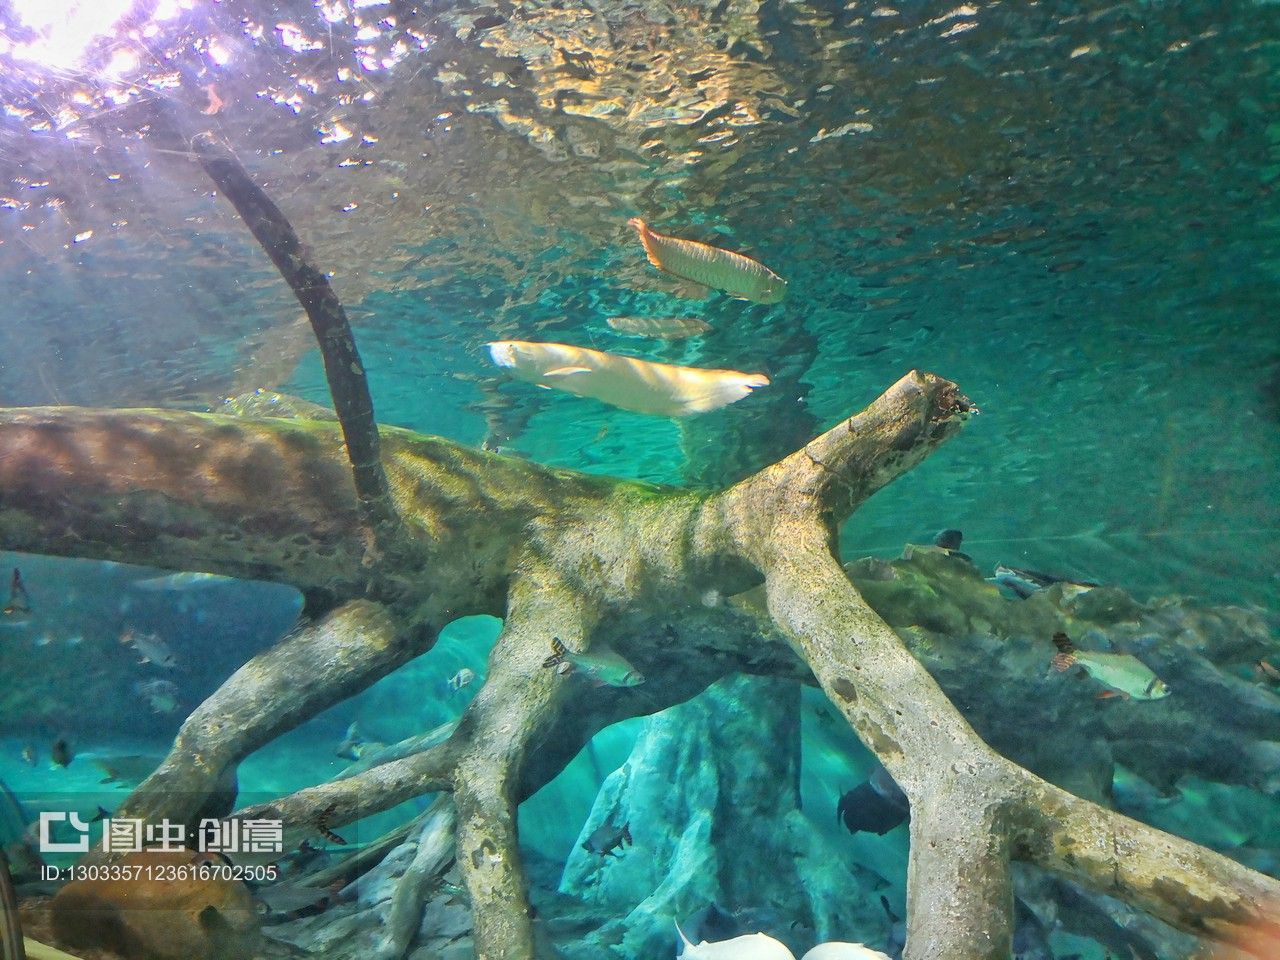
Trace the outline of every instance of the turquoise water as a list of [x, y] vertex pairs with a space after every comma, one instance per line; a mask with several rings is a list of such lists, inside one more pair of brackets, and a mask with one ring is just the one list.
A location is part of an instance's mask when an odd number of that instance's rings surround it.
[[[29, 40], [21, 4], [0, 5], [0, 281], [0, 404], [207, 409], [228, 395], [262, 387], [328, 404], [325, 372], [299, 307], [225, 200], [136, 106], [144, 91], [164, 93], [186, 131], [214, 130], [289, 218], [350, 314], [379, 420], [573, 471], [715, 489], [762, 469], [870, 402], [912, 368], [953, 379], [981, 410], [960, 435], [861, 507], [839, 530], [842, 558], [890, 557], [956, 527], [982, 576], [1003, 562], [1115, 587], [1150, 605], [1146, 626], [1165, 637], [1219, 638], [1184, 611], [1207, 606], [1247, 608], [1267, 639], [1222, 669], [1229, 679], [1153, 707], [1172, 723], [1199, 719], [1230, 770], [1214, 772], [1203, 755], [1168, 773], [1182, 793], [1155, 797], [1120, 757], [1116, 803], [1134, 815], [1275, 872], [1276, 770], [1238, 757], [1278, 741], [1276, 689], [1256, 660], [1280, 664], [1280, 301], [1275, 236], [1280, 219], [1280, 6], [1255, 0], [1224, 3], [621, 3], [492, 5], [242, 3], [151, 16], [155, 28], [102, 27], [111, 41], [56, 67], [17, 48]], [[904, 913], [907, 831], [850, 836], [832, 816], [839, 797], [871, 774], [875, 760], [810, 686], [794, 701], [752, 689], [607, 727], [518, 813], [535, 906], [565, 956], [670, 957], [670, 923], [719, 896], [749, 930], [772, 929], [800, 954], [821, 935], [894, 951], [889, 910]], [[36, 604], [36, 621], [0, 632], [0, 777], [28, 807], [90, 810], [127, 792], [101, 783], [94, 756], [166, 752], [184, 718], [240, 666], [291, 629], [302, 601], [289, 585], [231, 584], [157, 594], [131, 585], [163, 571], [6, 552], [1, 569], [19, 566]], [[500, 621], [485, 616], [453, 623], [430, 651], [252, 754], [239, 768], [242, 805], [327, 781], [346, 766], [334, 751], [354, 720], [368, 740], [390, 744], [458, 718], [483, 684]], [[1049, 640], [1015, 632], [1006, 652], [970, 614], [951, 634], [879, 607], [983, 733], [1013, 743], [982, 692], [993, 689], [1042, 726], [1024, 737], [1045, 744], [1063, 728], [1095, 745], [1149, 736], [1148, 716], [1093, 722], [1107, 706], [1052, 685]], [[501, 339], [550, 340], [667, 363], [768, 373], [773, 383], [725, 409], [682, 420], [651, 417], [509, 379], [490, 362], [485, 343]], [[626, 220], [640, 214], [657, 230], [753, 255], [790, 282], [778, 306], [689, 293], [649, 265]], [[796, 728], [794, 743], [741, 747], [778, 783], [794, 774], [795, 789], [757, 796], [736, 780], [730, 747], [694, 762], [679, 732], [728, 725], [733, 700], [762, 714], [753, 732]], [[1071, 924], [1061, 898], [1023, 877], [1018, 891], [1049, 929], [1057, 956], [1122, 953], [1093, 921]], [[138, 698], [136, 682], [165, 678], [118, 641], [126, 628], [160, 632], [178, 657], [176, 709], [157, 714]], [[665, 809], [636, 800], [635, 846], [598, 863], [579, 844], [647, 790], [642, 773], [680, 785]], [[810, 899], [801, 905], [748, 878], [735, 834], [797, 867]], [[712, 330], [674, 343], [622, 336], [604, 323], [612, 315], [700, 316]], [[468, 956], [468, 922], [443, 913], [424, 923], [413, 957]], [[428, 808], [425, 796], [339, 831], [360, 846]], [[1110, 905], [1112, 920], [1174, 956], [1189, 944]], [[49, 769], [48, 749], [63, 737], [77, 754], [67, 769]], [[667, 611], [632, 611], [637, 634]], [[478, 679], [456, 692], [446, 682], [464, 667]], [[1151, 628], [1171, 596], [1185, 606]], [[678, 771], [653, 767], [672, 754], [687, 758]]]

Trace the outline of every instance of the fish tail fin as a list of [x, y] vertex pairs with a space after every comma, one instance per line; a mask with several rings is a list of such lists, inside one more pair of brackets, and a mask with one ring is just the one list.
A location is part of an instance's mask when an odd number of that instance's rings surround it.
[[552, 637], [552, 655], [546, 658], [541, 665], [545, 668], [555, 667], [565, 661], [567, 652], [565, 647], [561, 640], [557, 637]]
[[720, 377], [708, 382], [683, 402], [681, 416], [712, 411], [732, 403], [749, 395], [753, 390], [771, 385], [769, 378], [763, 374], [752, 373]]
[[654, 266], [662, 270], [663, 266], [658, 255], [654, 241], [655, 236], [643, 219], [637, 217], [628, 220], [628, 225], [635, 229], [644, 248], [648, 261]]

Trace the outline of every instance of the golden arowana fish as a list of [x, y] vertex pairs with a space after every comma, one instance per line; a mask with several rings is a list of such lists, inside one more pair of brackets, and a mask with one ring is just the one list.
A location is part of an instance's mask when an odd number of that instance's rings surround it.
[[716, 369], [693, 368], [653, 362], [564, 344], [520, 341], [498, 341], [487, 344], [493, 363], [508, 369], [516, 377], [539, 385], [593, 398], [623, 409], [660, 416], [679, 417], [718, 409], [745, 397], [754, 389], [769, 385], [769, 379], [762, 374]]
[[627, 224], [636, 229], [650, 262], [659, 269], [699, 284], [720, 290], [734, 297], [769, 304], [780, 302], [785, 297], [787, 282], [759, 262], [747, 256], [699, 242], [681, 239], [656, 233], [641, 218], [631, 218]]

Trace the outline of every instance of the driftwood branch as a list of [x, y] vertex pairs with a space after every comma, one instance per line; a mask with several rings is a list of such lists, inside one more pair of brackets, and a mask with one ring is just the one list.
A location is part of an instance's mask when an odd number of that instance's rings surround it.
[[379, 435], [366, 374], [346, 313], [323, 272], [310, 262], [298, 237], [285, 215], [249, 175], [231, 150], [212, 135], [204, 132], [191, 139], [190, 148], [203, 169], [234, 207], [292, 290], [308, 316], [320, 348], [330, 390], [351, 463], [357, 497], [371, 529], [380, 540], [398, 535], [398, 519], [380, 456]]
[[[424, 792], [452, 791], [458, 817], [457, 856], [475, 911], [477, 956], [485, 960], [533, 960], [533, 938], [515, 832], [515, 808], [531, 787], [553, 775], [604, 722], [661, 708], [734, 670], [813, 677], [907, 792], [913, 806], [907, 958], [1006, 957], [1010, 938], [1009, 859], [1026, 859], [1137, 904], [1193, 933], [1227, 938], [1261, 918], [1257, 904], [1280, 899], [1277, 884], [1193, 845], [1177, 841], [1052, 787], [990, 749], [844, 573], [830, 550], [836, 524], [864, 499], [956, 433], [973, 406], [947, 380], [912, 372], [866, 409], [774, 466], [720, 493], [683, 491], [547, 469], [401, 431], [383, 429], [382, 457], [408, 531], [421, 531], [414, 558], [387, 563], [400, 592], [393, 611], [359, 599], [362, 518], [333, 424], [146, 412], [0, 411], [0, 541], [4, 546], [234, 573], [256, 569], [348, 603], [244, 667], [187, 722], [172, 755], [125, 809], [172, 816], [208, 807], [245, 751], [372, 682], [425, 647], [448, 618], [479, 612], [507, 615], [487, 680], [446, 742], [271, 803], [291, 823], [306, 823], [327, 810], [333, 826]], [[608, 644], [643, 669], [650, 680], [638, 690], [587, 688], [542, 666], [553, 636], [575, 651]], [[707, 609], [704, 597], [736, 595], [763, 582], [770, 614], [794, 653], [730, 608]], [[283, 506], [262, 499], [251, 466], [282, 471]], [[236, 515], [268, 518], [228, 545], [223, 536]], [[325, 668], [296, 695], [298, 656]], [[306, 483], [301, 478], [336, 476], [346, 482]]]

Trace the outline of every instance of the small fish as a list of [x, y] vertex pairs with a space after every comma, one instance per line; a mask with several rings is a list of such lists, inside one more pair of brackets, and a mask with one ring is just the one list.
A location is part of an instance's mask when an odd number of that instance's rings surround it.
[[759, 262], [747, 256], [702, 243], [663, 235], [653, 231], [641, 218], [631, 218], [627, 224], [636, 230], [650, 263], [662, 270], [698, 284], [722, 291], [733, 297], [768, 304], [779, 303], [786, 296], [787, 282]]
[[620, 858], [618, 854], [613, 853], [615, 849], [620, 850], [634, 844], [629, 829], [629, 823], [625, 823], [621, 828], [616, 828], [607, 823], [594, 830], [590, 835], [581, 845], [583, 850], [603, 857], [609, 856], [616, 858]]
[[446, 682], [450, 692], [454, 693], [459, 691], [470, 685], [476, 678], [474, 671], [469, 668], [464, 667], [459, 670]]
[[1280, 670], [1265, 659], [1261, 659], [1257, 661], [1256, 665], [1261, 676], [1275, 683], [1280, 683]]
[[941, 549], [946, 551], [948, 555], [972, 563], [972, 559], [968, 554], [961, 552], [960, 548], [963, 542], [963, 532], [957, 529], [946, 529], [939, 532], [934, 539], [934, 545]]
[[995, 566], [993, 581], [1005, 587], [1023, 600], [1042, 590], [1061, 583], [1065, 599], [1095, 589], [1099, 584], [1086, 581], [1078, 581], [1029, 569], [1012, 567], [1002, 564]]
[[794, 956], [784, 944], [762, 933], [757, 933], [736, 937], [730, 940], [715, 942], [704, 941], [696, 945], [689, 941], [677, 923], [676, 928], [681, 941], [681, 951], [678, 955], [678, 960], [794, 960]]
[[215, 574], [199, 572], [179, 572], [171, 574], [136, 581], [130, 586], [149, 591], [187, 591], [234, 582], [234, 578]]
[[32, 614], [30, 598], [22, 579], [20, 569], [15, 567], [11, 576], [10, 595], [8, 603], [0, 610], [1, 622], [12, 625], [19, 625], [30, 621]]
[[359, 729], [357, 721], [353, 721], [348, 727], [344, 738], [335, 750], [335, 754], [339, 757], [351, 760], [358, 760], [369, 750], [374, 747], [380, 747], [384, 744], [368, 741]]
[[24, 763], [33, 767], [37, 765], [37, 750], [34, 744], [30, 743], [23, 746], [21, 753], [21, 757]]
[[60, 738], [53, 743], [50, 752], [50, 756], [52, 768], [66, 768], [72, 761], [74, 757], [74, 753], [65, 738]]
[[120, 635], [120, 643], [133, 648], [140, 656], [139, 664], [151, 664], [166, 669], [174, 669], [177, 664], [176, 657], [164, 641], [155, 633], [142, 633], [129, 628]]
[[555, 668], [563, 675], [578, 671], [594, 680], [597, 685], [606, 685], [614, 687], [632, 687], [644, 683], [645, 677], [620, 654], [607, 648], [600, 648], [594, 651], [580, 654], [568, 651], [558, 637], [552, 639], [552, 655], [542, 662], [544, 668]]
[[86, 822], [90, 824], [100, 822], [109, 819], [112, 813], [100, 805], [99, 805], [94, 813]]
[[176, 684], [164, 678], [144, 681], [139, 681], [133, 685], [134, 692], [147, 699], [153, 713], [164, 715], [170, 714], [176, 711], [178, 707], [178, 689]]
[[837, 822], [842, 822], [851, 833], [866, 832], [884, 835], [909, 819], [909, 803], [905, 794], [883, 767], [877, 766], [866, 782], [845, 793], [839, 800], [836, 811]]
[[670, 340], [681, 339], [701, 335], [712, 329], [711, 325], [700, 319], [691, 317], [616, 316], [607, 319], [607, 325], [612, 329], [621, 333], [656, 339]]
[[963, 541], [963, 532], [957, 529], [946, 529], [939, 532], [934, 539], [934, 545], [948, 551], [959, 550]]
[[1156, 700], [1169, 695], [1170, 691], [1166, 684], [1137, 658], [1129, 654], [1105, 653], [1077, 650], [1064, 632], [1058, 632], [1053, 635], [1053, 642], [1058, 651], [1052, 661], [1053, 669], [1062, 672], [1079, 665], [1092, 677], [1107, 688], [1098, 698], [1120, 696], [1125, 699]]
[[123, 788], [139, 784], [157, 768], [164, 758], [159, 755], [109, 755], [92, 758], [91, 762], [104, 774], [100, 784], [113, 784]]
[[619, 408], [646, 414], [669, 417], [682, 417], [718, 409], [742, 399], [756, 389], [770, 385], [769, 378], [763, 374], [721, 369], [696, 368], [659, 363], [564, 344], [523, 341], [497, 341], [487, 344], [493, 363], [509, 370], [513, 376], [549, 389], [555, 388], [580, 396], [590, 397]]

